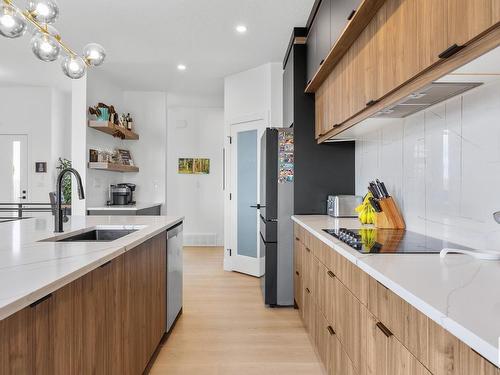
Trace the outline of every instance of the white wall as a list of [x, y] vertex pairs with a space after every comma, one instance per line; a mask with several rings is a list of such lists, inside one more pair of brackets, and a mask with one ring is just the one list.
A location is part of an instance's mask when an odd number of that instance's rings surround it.
[[461, 244], [482, 248], [500, 248], [500, 225], [493, 222], [492, 213], [500, 209], [500, 81], [492, 82], [404, 119], [396, 120], [377, 120], [381, 126], [378, 130], [363, 136], [362, 140], [356, 142], [356, 194], [365, 194], [368, 181], [377, 178], [383, 179], [403, 210], [408, 229], [451, 240]]
[[[281, 63], [269, 63], [225, 78], [224, 87], [224, 146], [227, 151], [226, 165], [230, 166], [231, 146], [228, 141], [231, 131], [231, 124], [260, 120], [263, 128], [270, 127], [283, 127], [283, 121], [282, 115], [283, 105], [283, 72]], [[224, 230], [225, 234], [224, 245], [226, 250], [236, 247], [231, 243], [231, 232], [236, 228], [232, 224], [235, 220], [231, 215], [231, 205], [233, 201], [229, 201], [229, 195], [232, 189], [229, 184], [224, 193]], [[232, 260], [227, 250], [224, 259], [224, 267], [227, 271], [232, 269]], [[228, 167], [226, 181], [231, 182], [230, 171]]]
[[165, 92], [148, 92], [126, 91], [124, 95], [123, 106], [133, 117], [137, 132], [141, 138], [137, 141], [123, 141], [124, 147], [130, 150], [135, 163], [140, 169], [139, 173], [122, 174], [122, 182], [128, 182], [137, 184], [134, 199], [138, 202], [164, 203], [166, 194], [165, 184], [166, 166], [166, 125], [167, 121], [166, 96]]
[[[169, 94], [167, 99], [168, 107], [167, 150], [167, 214], [172, 215], [185, 215], [184, 230], [184, 241], [186, 245], [213, 246], [222, 246], [224, 236], [223, 211], [222, 168], [222, 156], [224, 129], [224, 121], [222, 103], [222, 98], [216, 97], [192, 97], [174, 94]], [[187, 175], [177, 174], [178, 159], [187, 157], [210, 158], [210, 175]]]
[[[58, 157], [68, 157], [70, 140], [70, 110], [69, 103], [70, 94], [48, 87], [13, 86], [9, 87], [0, 87], [0, 134], [26, 134], [28, 138], [28, 202], [49, 202], [48, 192], [55, 190], [56, 161]], [[35, 173], [35, 162], [43, 162], [47, 162], [47, 173]]]

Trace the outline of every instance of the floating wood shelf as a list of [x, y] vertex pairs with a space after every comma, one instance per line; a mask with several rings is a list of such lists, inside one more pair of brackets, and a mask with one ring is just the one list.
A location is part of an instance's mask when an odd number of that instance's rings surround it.
[[323, 64], [319, 68], [312, 79], [308, 84], [305, 90], [306, 93], [314, 93], [328, 77], [330, 73], [346, 53], [361, 33], [370, 22], [376, 14], [381, 6], [384, 4], [385, 0], [364, 0], [359, 6], [351, 20], [350, 20], [324, 60]]
[[89, 162], [88, 164], [88, 168], [93, 169], [105, 170], [109, 171], [120, 172], [139, 172], [139, 168], [135, 166], [133, 166], [122, 164], [107, 162]]
[[138, 140], [140, 135], [130, 130], [121, 127], [114, 124], [114, 123], [102, 121], [98, 121], [90, 120], [87, 125], [91, 128], [122, 139], [131, 140]]

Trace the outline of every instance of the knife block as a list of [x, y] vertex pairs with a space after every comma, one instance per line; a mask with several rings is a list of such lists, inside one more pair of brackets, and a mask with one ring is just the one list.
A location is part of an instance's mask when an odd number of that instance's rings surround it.
[[379, 202], [382, 212], [376, 214], [376, 222], [375, 224], [377, 228], [396, 229], [405, 229], [405, 223], [403, 218], [396, 203], [392, 197], [388, 197], [379, 200]]

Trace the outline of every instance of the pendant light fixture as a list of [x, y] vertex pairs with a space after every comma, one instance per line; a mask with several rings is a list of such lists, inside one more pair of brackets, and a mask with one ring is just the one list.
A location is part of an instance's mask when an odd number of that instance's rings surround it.
[[57, 19], [59, 15], [59, 9], [55, 0], [27, 0], [25, 9], [22, 9], [15, 5], [12, 0], [0, 0], [0, 34], [8, 38], [17, 38], [23, 36], [26, 32], [30, 24], [34, 31], [30, 42], [31, 48], [35, 56], [41, 60], [47, 62], [54, 61], [61, 57], [62, 61], [61, 66], [65, 75], [73, 79], [79, 79], [85, 75], [87, 68], [100, 66], [104, 61], [106, 56], [105, 50], [101, 45], [94, 43], [90, 43], [84, 47], [82, 55], [78, 55], [63, 42], [60, 34], [52, 25]]

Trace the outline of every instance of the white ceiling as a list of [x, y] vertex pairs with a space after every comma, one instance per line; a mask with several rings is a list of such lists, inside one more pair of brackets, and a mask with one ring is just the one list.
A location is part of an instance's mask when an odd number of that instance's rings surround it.
[[[223, 77], [272, 61], [282, 61], [293, 27], [305, 25], [314, 0], [171, 0], [155, 1], [109, 0], [65, 1], [59, 0], [60, 17], [56, 25], [66, 43], [79, 52], [85, 44], [92, 41], [102, 44], [107, 50], [107, 61], [100, 69], [123, 88], [143, 90], [166, 90], [184, 93], [209, 94], [223, 94]], [[29, 35], [19, 40], [0, 39], [0, 83], [17, 83], [42, 85], [53, 84], [69, 88], [69, 81], [62, 74], [58, 63], [42, 63], [33, 56], [29, 47]], [[249, 29], [244, 36], [234, 31], [237, 24], [245, 24]], [[176, 66], [181, 63], [187, 66], [187, 71], [179, 72]], [[18, 4], [22, 5], [24, 1], [18, 0]]]

